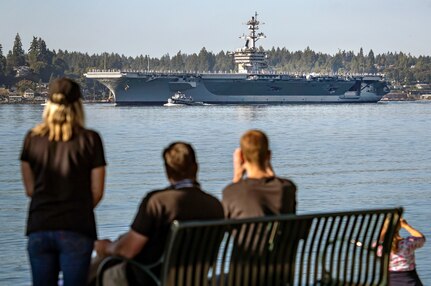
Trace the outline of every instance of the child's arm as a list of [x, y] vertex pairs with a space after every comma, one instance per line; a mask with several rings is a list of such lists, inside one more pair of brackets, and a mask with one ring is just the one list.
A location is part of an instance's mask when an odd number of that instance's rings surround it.
[[403, 218], [400, 219], [401, 225], [402, 229], [403, 228], [411, 234], [412, 236], [417, 237], [424, 238], [424, 236], [421, 232], [417, 230], [413, 227], [407, 223], [407, 221]]

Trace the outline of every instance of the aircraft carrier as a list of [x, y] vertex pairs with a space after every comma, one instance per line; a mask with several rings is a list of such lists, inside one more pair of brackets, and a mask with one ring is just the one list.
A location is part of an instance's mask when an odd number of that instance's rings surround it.
[[269, 103], [273, 104], [294, 103], [367, 103], [378, 102], [389, 90], [382, 76], [372, 75], [348, 76], [292, 75], [268, 72], [265, 52], [260, 50], [256, 46], [256, 41], [266, 36], [262, 33], [258, 32], [260, 23], [257, 19], [257, 12], [247, 23], [249, 34], [245, 37], [246, 41], [245, 46], [236, 50], [233, 55], [237, 70], [237, 73], [171, 73], [147, 71], [115, 71], [93, 70], [86, 73], [85, 77], [97, 80], [110, 90], [116, 104], [141, 104], [162, 105], [178, 91], [192, 97], [194, 101], [216, 104], [262, 104]]

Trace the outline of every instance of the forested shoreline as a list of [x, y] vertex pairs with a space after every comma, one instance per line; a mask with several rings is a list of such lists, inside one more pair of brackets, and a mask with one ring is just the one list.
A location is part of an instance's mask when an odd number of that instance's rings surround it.
[[[39, 83], [47, 83], [53, 78], [64, 76], [72, 77], [81, 83], [84, 88], [91, 89], [101, 88], [98, 84], [84, 78], [83, 74], [89, 70], [95, 69], [136, 70], [149, 70], [162, 72], [175, 71], [198, 72], [235, 72], [233, 58], [229, 52], [223, 51], [216, 53], [209, 51], [204, 47], [198, 53], [186, 54], [179, 51], [173, 56], [166, 54], [159, 58], [142, 55], [134, 57], [112, 53], [90, 54], [82, 52], [63, 50], [50, 50], [43, 39], [34, 36], [27, 50], [24, 49], [19, 33], [14, 40], [13, 48], [5, 54], [0, 43], [0, 87], [10, 88], [16, 86], [20, 89], [28, 88]], [[266, 51], [268, 56], [268, 65], [273, 72], [278, 72], [298, 74], [316, 73], [325, 74], [373, 74], [378, 73], [384, 75], [386, 79], [394, 85], [411, 85], [417, 83], [431, 83], [431, 56], [414, 56], [400, 52], [389, 52], [382, 54], [374, 54], [373, 50], [366, 52], [361, 48], [358, 52], [340, 50], [334, 55], [313, 51], [308, 47], [302, 51], [291, 51], [286, 48], [272, 48]]]

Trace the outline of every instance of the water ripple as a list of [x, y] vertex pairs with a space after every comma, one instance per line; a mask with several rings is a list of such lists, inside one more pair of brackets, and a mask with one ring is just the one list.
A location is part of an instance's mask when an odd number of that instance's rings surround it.
[[[401, 206], [405, 207], [407, 219], [427, 235], [431, 236], [429, 224], [431, 195], [430, 189], [431, 171], [431, 103], [411, 103], [318, 105], [252, 106], [210, 106], [174, 109], [161, 107], [118, 107], [100, 104], [86, 105], [87, 125], [101, 133], [106, 151], [108, 165], [105, 197], [96, 211], [99, 236], [113, 238], [127, 230], [141, 200], [147, 192], [167, 185], [161, 157], [162, 149], [175, 139], [191, 142], [196, 150], [200, 166], [199, 178], [204, 189], [220, 198], [223, 187], [230, 181], [232, 174], [231, 154], [238, 145], [241, 133], [250, 128], [260, 128], [269, 135], [275, 171], [278, 175], [292, 178], [298, 186], [298, 213], [324, 211]], [[19, 155], [24, 134], [41, 119], [42, 107], [34, 105], [0, 105], [0, 223], [2, 230], [0, 241], [0, 285], [30, 285], [30, 276], [26, 252], [26, 240], [24, 234], [28, 200], [24, 195], [19, 170]], [[430, 242], [417, 252], [418, 271], [425, 285], [431, 285], [430, 257], [431, 247]]]

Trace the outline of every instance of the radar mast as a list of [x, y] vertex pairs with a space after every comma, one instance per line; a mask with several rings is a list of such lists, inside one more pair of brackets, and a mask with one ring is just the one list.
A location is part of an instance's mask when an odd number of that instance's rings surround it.
[[246, 36], [244, 35], [240, 37], [246, 40], [244, 48], [237, 49], [234, 53], [234, 61], [238, 68], [238, 73], [259, 73], [263, 69], [267, 67], [267, 64], [265, 60], [266, 56], [266, 52], [260, 51], [256, 48], [256, 43], [259, 39], [266, 38], [263, 32], [258, 32], [259, 28], [259, 24], [265, 24], [257, 20], [258, 15], [255, 11], [255, 15], [251, 17], [251, 19], [247, 21], [246, 25], [248, 26], [249, 34]]

